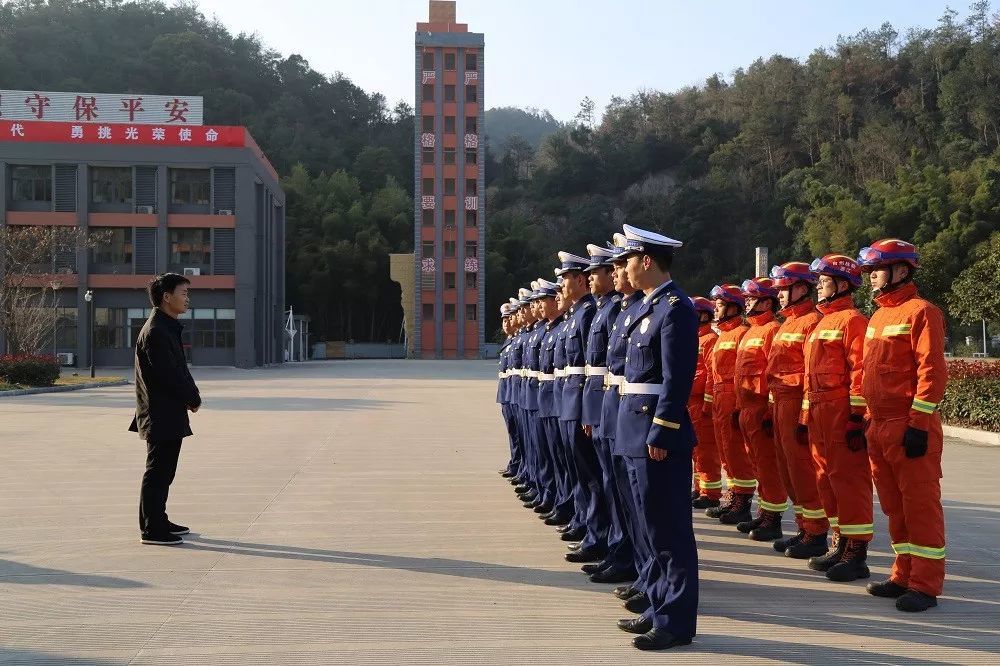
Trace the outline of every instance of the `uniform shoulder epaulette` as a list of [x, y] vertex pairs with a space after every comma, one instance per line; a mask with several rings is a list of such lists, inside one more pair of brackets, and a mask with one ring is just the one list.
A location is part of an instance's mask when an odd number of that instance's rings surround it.
[[612, 297], [611, 302], [613, 303], [617, 303], [621, 302], [622, 298], [621, 295], [616, 295]]
[[581, 305], [581, 311], [585, 310], [590, 307], [591, 303], [590, 302], [586, 302]]

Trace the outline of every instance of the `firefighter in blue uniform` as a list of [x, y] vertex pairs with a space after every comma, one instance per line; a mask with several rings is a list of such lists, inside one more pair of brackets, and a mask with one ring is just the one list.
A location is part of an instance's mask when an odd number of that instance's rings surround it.
[[633, 581], [636, 577], [631, 540], [624, 525], [622, 508], [616, 487], [611, 450], [614, 434], [608, 437], [602, 423], [603, 404], [608, 370], [607, 357], [611, 328], [620, 310], [621, 295], [614, 289], [612, 260], [614, 255], [611, 249], [592, 244], [587, 246], [590, 262], [587, 272], [591, 294], [596, 298], [597, 312], [591, 325], [586, 348], [586, 382], [583, 395], [582, 422], [593, 442], [601, 472], [602, 494], [609, 518], [608, 539], [608, 552], [601, 562], [583, 565], [582, 570], [590, 576], [591, 583], [620, 583]]
[[561, 540], [569, 542], [580, 542], [586, 534], [585, 519], [587, 504], [585, 490], [579, 483], [572, 443], [568, 437], [562, 415], [566, 381], [566, 338], [569, 332], [570, 320], [567, 312], [569, 307], [562, 290], [563, 278], [559, 276], [557, 283], [559, 290], [556, 296], [556, 302], [559, 310], [563, 315], [562, 323], [555, 328], [555, 343], [553, 351], [554, 382], [553, 393], [555, 409], [558, 414], [559, 444], [562, 450], [562, 455], [567, 464], [565, 471], [572, 498], [574, 512], [570, 522], [557, 530], [561, 533]]
[[531, 293], [527, 298], [532, 316], [535, 320], [529, 328], [523, 355], [523, 362], [525, 369], [524, 398], [526, 431], [533, 450], [535, 462], [535, 474], [538, 497], [524, 505], [539, 514], [547, 514], [555, 507], [556, 489], [553, 465], [549, 454], [543, 427], [539, 417], [538, 395], [539, 391], [539, 354], [545, 322], [540, 311], [539, 292], [539, 283], [535, 280], [531, 285]]
[[500, 405], [501, 413], [508, 435], [510, 447], [510, 458], [506, 466], [499, 473], [505, 478], [511, 479], [516, 475], [520, 457], [519, 448], [512, 422], [512, 418], [509, 411], [508, 397], [509, 377], [508, 371], [510, 347], [513, 340], [511, 321], [512, 309], [508, 303], [504, 303], [501, 307], [502, 329], [506, 336], [498, 352], [498, 386], [496, 402]]
[[526, 296], [527, 290], [520, 288], [516, 302], [515, 324], [517, 329], [511, 348], [511, 373], [510, 400], [522, 453], [521, 464], [517, 477], [518, 483], [514, 490], [522, 501], [533, 501], [537, 496], [532, 476], [532, 464], [530, 444], [527, 440], [524, 427], [523, 388], [524, 375], [523, 356], [528, 319]]
[[634, 482], [633, 491], [650, 557], [643, 571], [650, 608], [638, 617], [619, 621], [620, 629], [638, 634], [632, 644], [642, 650], [660, 650], [690, 643], [696, 632], [698, 593], [697, 554], [690, 504], [690, 484], [695, 437], [687, 406], [694, 378], [698, 346], [698, 318], [687, 295], [672, 281], [670, 274], [674, 248], [681, 247], [681, 242], [625, 224], [627, 271], [630, 282], [644, 294], [627, 328], [628, 342], [616, 442], [624, 452]]
[[555, 397], [555, 362], [554, 355], [557, 338], [557, 328], [561, 326], [564, 319], [556, 298], [560, 286], [539, 277], [538, 304], [544, 325], [541, 331], [541, 342], [539, 350], [538, 377], [539, 382], [538, 403], [539, 407], [538, 414], [543, 430], [545, 446], [553, 465], [556, 490], [554, 506], [550, 512], [541, 516], [547, 525], [566, 526], [573, 517], [572, 479], [569, 475], [559, 425], [559, 404]]
[[600, 561], [606, 554], [609, 517], [603, 494], [601, 470], [592, 439], [587, 435], [581, 422], [584, 386], [586, 379], [586, 343], [591, 325], [597, 311], [596, 300], [590, 292], [584, 272], [589, 266], [590, 260], [565, 252], [559, 252], [561, 266], [556, 272], [563, 278], [562, 291], [565, 303], [569, 305], [567, 318], [569, 323], [565, 339], [566, 378], [563, 388], [563, 400], [560, 418], [566, 441], [573, 454], [581, 497], [586, 506], [582, 516], [585, 533], [578, 547], [565, 555], [567, 561], [580, 563]]

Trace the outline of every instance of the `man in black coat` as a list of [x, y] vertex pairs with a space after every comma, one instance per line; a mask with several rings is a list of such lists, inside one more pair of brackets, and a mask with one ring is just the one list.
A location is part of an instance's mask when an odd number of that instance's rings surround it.
[[175, 272], [157, 276], [149, 285], [148, 294], [154, 310], [140, 332], [135, 345], [135, 380], [137, 408], [129, 431], [136, 432], [147, 442], [146, 466], [141, 485], [139, 517], [142, 544], [175, 545], [184, 543], [180, 535], [190, 532], [188, 528], [168, 521], [166, 513], [166, 504], [170, 485], [175, 475], [182, 439], [191, 435], [188, 411], [197, 412], [201, 404], [199, 391], [189, 371], [181, 342], [182, 325], [177, 318], [188, 310], [189, 279]]

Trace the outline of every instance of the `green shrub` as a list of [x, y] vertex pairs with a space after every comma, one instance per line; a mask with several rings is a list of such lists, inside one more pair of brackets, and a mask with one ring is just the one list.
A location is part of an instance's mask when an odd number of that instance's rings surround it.
[[0, 379], [10, 384], [34, 387], [52, 387], [60, 375], [60, 364], [54, 356], [12, 355], [0, 356]]
[[1000, 432], [1000, 363], [984, 361], [954, 361], [949, 364], [949, 381], [941, 407], [942, 420], [951, 425], [967, 426]]

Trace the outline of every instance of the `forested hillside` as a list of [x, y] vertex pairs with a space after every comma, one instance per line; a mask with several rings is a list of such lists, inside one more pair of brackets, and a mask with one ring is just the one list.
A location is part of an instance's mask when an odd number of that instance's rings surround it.
[[[902, 36], [887, 25], [823, 46], [803, 61], [777, 56], [711, 77], [702, 86], [615, 98], [601, 119], [585, 104], [575, 121], [561, 126], [544, 113], [499, 110], [500, 126], [488, 157], [488, 331], [496, 330], [499, 304], [520, 285], [551, 272], [556, 249], [583, 251], [585, 243], [604, 240], [623, 220], [662, 231], [685, 241], [675, 273], [691, 293], [703, 292], [716, 282], [749, 276], [755, 245], [769, 245], [774, 262], [808, 258], [830, 251], [852, 252], [877, 237], [900, 236], [921, 244], [925, 268], [919, 278], [927, 294], [952, 313], [952, 337], [965, 333], [958, 319], [1000, 321], [1000, 287], [995, 267], [1000, 246], [1000, 27], [987, 2], [979, 2], [964, 21], [948, 10], [937, 24]], [[235, 35], [203, 17], [193, 5], [113, 0], [18, 1], [0, 4], [0, 81], [4, 88], [203, 94], [208, 122], [247, 125], [283, 176], [289, 197], [289, 302], [314, 316], [316, 332], [331, 339], [385, 340], [399, 333], [398, 288], [388, 280], [387, 253], [412, 250], [412, 109], [404, 103], [390, 109], [383, 95], [362, 91], [345, 76], [315, 72], [301, 55], [279, 55], [253, 37]]]

